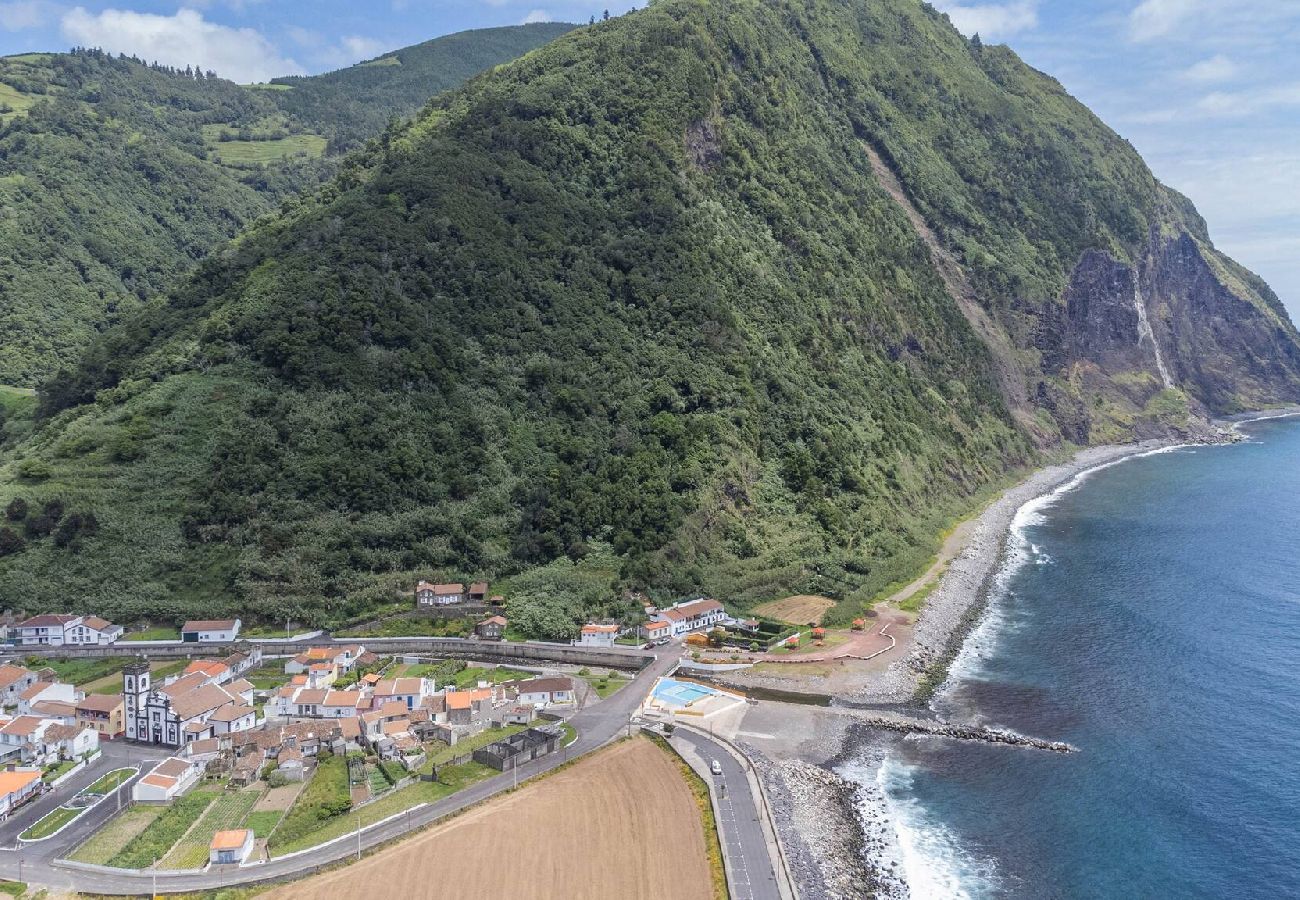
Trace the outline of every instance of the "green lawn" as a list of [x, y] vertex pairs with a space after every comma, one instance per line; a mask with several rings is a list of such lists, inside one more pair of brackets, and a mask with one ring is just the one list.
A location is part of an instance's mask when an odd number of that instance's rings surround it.
[[118, 640], [131, 641], [147, 641], [180, 640], [180, 633], [178, 628], [158, 626], [138, 631], [128, 631]]
[[254, 831], [255, 837], [262, 839], [267, 838], [283, 817], [283, 812], [276, 810], [250, 812], [245, 821], [244, 826]]
[[581, 677], [589, 683], [600, 699], [604, 699], [631, 682], [632, 678], [618, 673], [611, 672], [607, 675], [586, 675]]
[[201, 818], [176, 844], [159, 865], [162, 869], [185, 869], [200, 868], [208, 862], [210, 843], [216, 832], [240, 827], [261, 795], [261, 791], [253, 789], [224, 794], [209, 806]]
[[360, 824], [362, 828], [422, 803], [434, 802], [498, 773], [493, 769], [473, 762], [448, 768], [439, 774], [444, 782], [419, 782], [388, 794], [354, 812], [338, 816], [324, 822], [317, 828], [293, 841], [273, 847], [272, 856], [278, 856], [308, 848], [354, 832]]
[[456, 674], [451, 682], [458, 688], [462, 689], [472, 687], [480, 680], [497, 683], [515, 680], [524, 680], [534, 677], [531, 673], [524, 672], [504, 667], [489, 668], [470, 666]]
[[99, 794], [108, 794], [131, 778], [136, 770], [130, 768], [119, 768], [107, 773], [84, 790], [88, 793]]
[[283, 843], [294, 843], [332, 819], [346, 813], [351, 805], [346, 758], [339, 756], [321, 755], [314, 773], [271, 837], [271, 843], [279, 853], [279, 845]]
[[42, 776], [43, 780], [48, 784], [73, 768], [77, 764], [78, 760], [62, 760], [45, 770]]
[[132, 660], [122, 657], [112, 657], [89, 659], [49, 659], [34, 655], [26, 658], [24, 664], [32, 670], [48, 667], [53, 670], [61, 681], [79, 686], [88, 684], [118, 673]]
[[160, 806], [135, 805], [128, 808], [110, 820], [72, 853], [70, 858], [78, 861], [106, 866], [131, 841], [164, 812], [165, 808]]
[[80, 815], [85, 809], [70, 809], [63, 807], [58, 807], [40, 819], [20, 835], [21, 838], [29, 840], [45, 838], [51, 835]]
[[22, 897], [28, 888], [26, 883], [6, 880], [0, 881], [0, 893], [16, 897]]
[[313, 158], [323, 155], [327, 142], [324, 137], [312, 134], [301, 134], [275, 140], [227, 141], [218, 141], [209, 145], [221, 162], [229, 164], [265, 164], [301, 154]]

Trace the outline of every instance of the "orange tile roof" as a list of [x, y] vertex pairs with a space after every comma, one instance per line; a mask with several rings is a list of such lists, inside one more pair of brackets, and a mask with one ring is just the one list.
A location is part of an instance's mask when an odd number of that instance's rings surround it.
[[149, 774], [141, 779], [141, 783], [166, 789], [174, 786], [177, 782], [176, 778], [155, 774]]
[[607, 625], [587, 624], [582, 627], [582, 633], [586, 634], [609, 633], [617, 633], [620, 627], [616, 625]]
[[41, 778], [41, 773], [37, 771], [2, 771], [0, 775], [0, 796], [6, 796], [19, 791]]
[[217, 831], [211, 841], [210, 850], [236, 850], [242, 848], [247, 840], [249, 831], [245, 829]]

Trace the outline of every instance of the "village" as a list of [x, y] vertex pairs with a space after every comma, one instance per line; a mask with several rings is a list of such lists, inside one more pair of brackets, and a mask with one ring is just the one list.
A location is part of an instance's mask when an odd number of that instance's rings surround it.
[[[457, 659], [393, 648], [419, 642], [420, 638], [346, 641], [319, 635], [302, 640], [246, 639], [240, 619], [184, 621], [172, 640], [126, 640], [124, 628], [92, 615], [42, 614], [3, 625], [11, 659], [0, 666], [0, 830], [33, 856], [43, 848], [51, 863], [130, 872], [201, 872], [288, 861], [450, 798], [501, 773], [515, 773], [546, 757], [566, 755], [580, 735], [571, 720], [584, 709], [594, 715], [648, 667], [657, 670], [637, 696], [609, 709], [607, 726], [617, 728], [634, 720], [657, 727], [676, 716], [743, 715], [744, 695], [663, 676], [692, 656], [791, 641], [755, 618], [732, 617], [717, 600], [696, 597], [659, 608], [647, 603], [642, 623], [587, 622], [568, 645], [506, 641], [509, 625], [500, 597], [488, 595], [486, 584], [420, 582], [412, 592], [412, 610], [469, 611], [480, 659]], [[504, 652], [527, 654], [501, 661]]]

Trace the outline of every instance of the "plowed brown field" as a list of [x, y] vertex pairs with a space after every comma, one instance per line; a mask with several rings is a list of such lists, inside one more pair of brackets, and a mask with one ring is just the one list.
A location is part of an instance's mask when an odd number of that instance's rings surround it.
[[316, 900], [323, 897], [346, 897], [350, 900], [500, 900], [607, 900], [621, 898], [711, 900], [712, 892], [700, 811], [673, 758], [648, 740], [634, 738], [599, 752], [566, 770], [486, 804], [353, 865], [280, 888], [270, 895], [278, 900]]

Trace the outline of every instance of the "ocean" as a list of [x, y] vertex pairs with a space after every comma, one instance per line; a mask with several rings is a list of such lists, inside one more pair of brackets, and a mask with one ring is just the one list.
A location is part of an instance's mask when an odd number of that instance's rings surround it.
[[1300, 419], [1280, 419], [1246, 425], [1249, 441], [1232, 446], [1179, 448], [1131, 459], [1094, 472], [1021, 511], [1012, 530], [1012, 549], [984, 620], [972, 635], [934, 705], [949, 720], [973, 720], [1075, 745], [1082, 751], [1068, 756], [935, 739], [907, 740], [876, 773], [897, 824], [901, 861], [915, 898], [1300, 898]]

